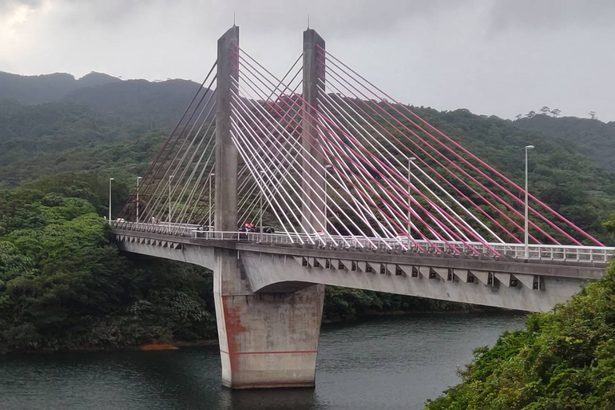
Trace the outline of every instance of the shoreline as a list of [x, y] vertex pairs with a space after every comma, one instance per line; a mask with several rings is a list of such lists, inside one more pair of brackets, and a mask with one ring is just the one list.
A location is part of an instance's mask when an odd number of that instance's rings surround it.
[[[211, 338], [189, 341], [154, 341], [140, 345], [132, 345], [109, 347], [89, 347], [50, 349], [24, 350], [0, 350], [0, 356], [16, 354], [30, 355], [60, 353], [83, 353], [106, 352], [139, 351], [147, 352], [177, 350], [184, 348], [205, 347], [214, 347], [220, 345], [217, 336]], [[449, 311], [398, 311], [380, 312], [376, 311], [367, 313], [351, 320], [345, 319], [332, 319], [322, 320], [321, 326], [350, 326], [385, 317], [398, 318], [409, 316], [432, 315], [459, 315], [466, 314], [523, 315], [528, 313], [518, 311], [498, 309], [474, 309], [470, 310], [458, 309]]]

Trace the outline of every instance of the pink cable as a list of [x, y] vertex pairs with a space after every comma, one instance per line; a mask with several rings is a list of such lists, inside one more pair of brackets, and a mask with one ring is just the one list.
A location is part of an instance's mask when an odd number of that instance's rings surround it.
[[[459, 195], [467, 201], [476, 209], [484, 215], [504, 232], [509, 235], [512, 239], [518, 243], [522, 242], [513, 234], [505, 228], [495, 219], [462, 192], [423, 159], [419, 157], [418, 158], [424, 166], [454, 190]], [[464, 184], [492, 208], [499, 212], [512, 223], [516, 225], [519, 229], [523, 229], [515, 221], [510, 218], [498, 208], [494, 206], [485, 198], [470, 186], [449, 170], [429, 153], [419, 147], [422, 151], [438, 165], [445, 169]], [[378, 132], [387, 134], [400, 144], [402, 149], [407, 149], [395, 135], [390, 132], [387, 128], [380, 126]], [[360, 112], [369, 117], [369, 115], [352, 100], [348, 99], [347, 104], [350, 103]], [[375, 125], [368, 121], [365, 122], [371, 127], [375, 129]], [[390, 125], [399, 131], [397, 128], [385, 119], [384, 120]], [[351, 114], [344, 110], [347, 116], [353, 117]], [[414, 153], [410, 150], [410, 154], [414, 155]], [[336, 90], [338, 89], [334, 86]]]
[[[377, 108], [391, 118], [410, 133], [434, 151], [436, 152], [444, 158], [454, 167], [463, 174], [477, 184], [492, 196], [499, 202], [505, 206], [518, 216], [522, 217], [521, 213], [515, 209], [502, 198], [480, 182], [474, 177], [469, 174], [455, 163], [441, 153], [428, 142], [422, 138], [411, 129], [406, 126], [400, 121], [377, 104], [376, 105]], [[533, 222], [529, 221], [531, 226], [532, 226], [548, 238], [554, 243], [559, 244], [559, 242], [549, 234]], [[425, 150], [403, 133], [401, 133], [406, 139], [423, 152], [428, 155]], [[362, 104], [369, 106], [367, 103], [355, 95], [356, 98], [360, 100]], [[381, 115], [380, 115], [389, 125], [393, 125]], [[444, 167], [450, 173], [454, 175], [448, 168]], [[365, 95], [359, 92], [364, 98], [368, 98]], [[575, 238], [570, 237], [571, 240], [575, 241]], [[460, 178], [456, 176], [457, 179], [463, 182]], [[560, 228], [552, 224], [556, 229]], [[435, 160], [431, 155], [430, 158]], [[374, 109], [370, 107], [373, 112]], [[467, 187], [468, 185], [464, 182]]]
[[[498, 176], [519, 191], [526, 192], [522, 188], [496, 169], [472, 153], [450, 137], [423, 119], [408, 108], [404, 106], [406, 111], [450, 142]], [[521, 204], [523, 202], [498, 183], [484, 174], [475, 166], [449, 147], [444, 144], [405, 115], [400, 113], [398, 109], [386, 100], [381, 100], [384, 102], [422, 131], [424, 132], [468, 165], [485, 177], [494, 183], [516, 201]], [[600, 246], [604, 246], [602, 243], [554, 210], [546, 204], [538, 199], [534, 195], [528, 194], [530, 198], [578, 232], [591, 241]], [[563, 235], [577, 244], [581, 246], [581, 243], [553, 223], [534, 208], [530, 208], [533, 214], [539, 217]], [[329, 53], [328, 54], [378, 91], [399, 105], [400, 104], [370, 82], [350, 68], [334, 56]], [[334, 65], [338, 66], [333, 62]]]

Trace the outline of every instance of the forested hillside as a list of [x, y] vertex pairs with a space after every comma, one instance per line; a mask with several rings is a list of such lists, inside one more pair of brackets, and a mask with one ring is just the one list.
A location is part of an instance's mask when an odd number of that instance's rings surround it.
[[605, 123], [595, 119], [589, 119], [570, 117], [557, 118], [541, 114], [528, 118], [524, 118], [514, 121], [514, 125], [522, 129], [538, 133], [544, 139], [560, 141], [564, 144], [570, 145], [608, 171], [615, 172], [615, 156], [613, 156], [613, 148], [615, 144], [615, 122]]
[[37, 76], [22, 76], [0, 72], [0, 101], [12, 101], [24, 106], [29, 106], [48, 103], [61, 103], [60, 107], [79, 105], [86, 108], [95, 115], [118, 122], [151, 130], [160, 129], [166, 130], [174, 125], [199, 85], [191, 81], [178, 79], [154, 82], [143, 80], [124, 80], [101, 73], [91, 73], [79, 79], [75, 79], [72, 75], [60, 73]]
[[79, 79], [75, 79], [72, 75], [64, 73], [57, 73], [44, 75], [30, 76], [23, 76], [4, 72], [0, 72], [0, 98], [13, 100], [25, 105], [33, 105], [58, 101], [65, 97], [72, 92], [83, 87], [92, 87], [116, 82], [122, 80], [105, 74], [93, 72]]

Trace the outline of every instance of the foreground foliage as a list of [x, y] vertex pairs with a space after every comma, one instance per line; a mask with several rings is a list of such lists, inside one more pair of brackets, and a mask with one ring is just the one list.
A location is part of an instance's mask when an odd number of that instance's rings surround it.
[[152, 341], [193, 340], [215, 336], [215, 317], [212, 313], [213, 305], [210, 299], [211, 277], [204, 269], [148, 259], [131, 259], [121, 256], [109, 240], [109, 233], [104, 219], [97, 214], [95, 206], [86, 200], [33, 189], [20, 189], [13, 191], [0, 192], [0, 350], [24, 350], [82, 348], [106, 348], [144, 343]]
[[443, 396], [427, 404], [427, 409], [615, 409], [615, 263], [602, 280], [589, 285], [568, 303], [555, 308], [552, 312], [532, 315], [528, 318], [525, 330], [504, 334], [492, 348], [481, 348], [475, 351], [475, 361], [461, 372], [463, 382], [445, 392]]

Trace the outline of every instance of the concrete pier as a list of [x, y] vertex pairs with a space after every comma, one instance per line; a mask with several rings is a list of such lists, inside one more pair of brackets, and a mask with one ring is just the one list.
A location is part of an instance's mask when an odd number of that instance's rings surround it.
[[316, 286], [290, 293], [253, 293], [235, 252], [222, 249], [216, 249], [216, 266], [214, 272], [214, 293], [216, 297], [216, 311], [222, 367], [222, 384], [235, 389], [260, 388], [313, 387], [315, 380], [315, 367], [324, 296], [324, 286]]

